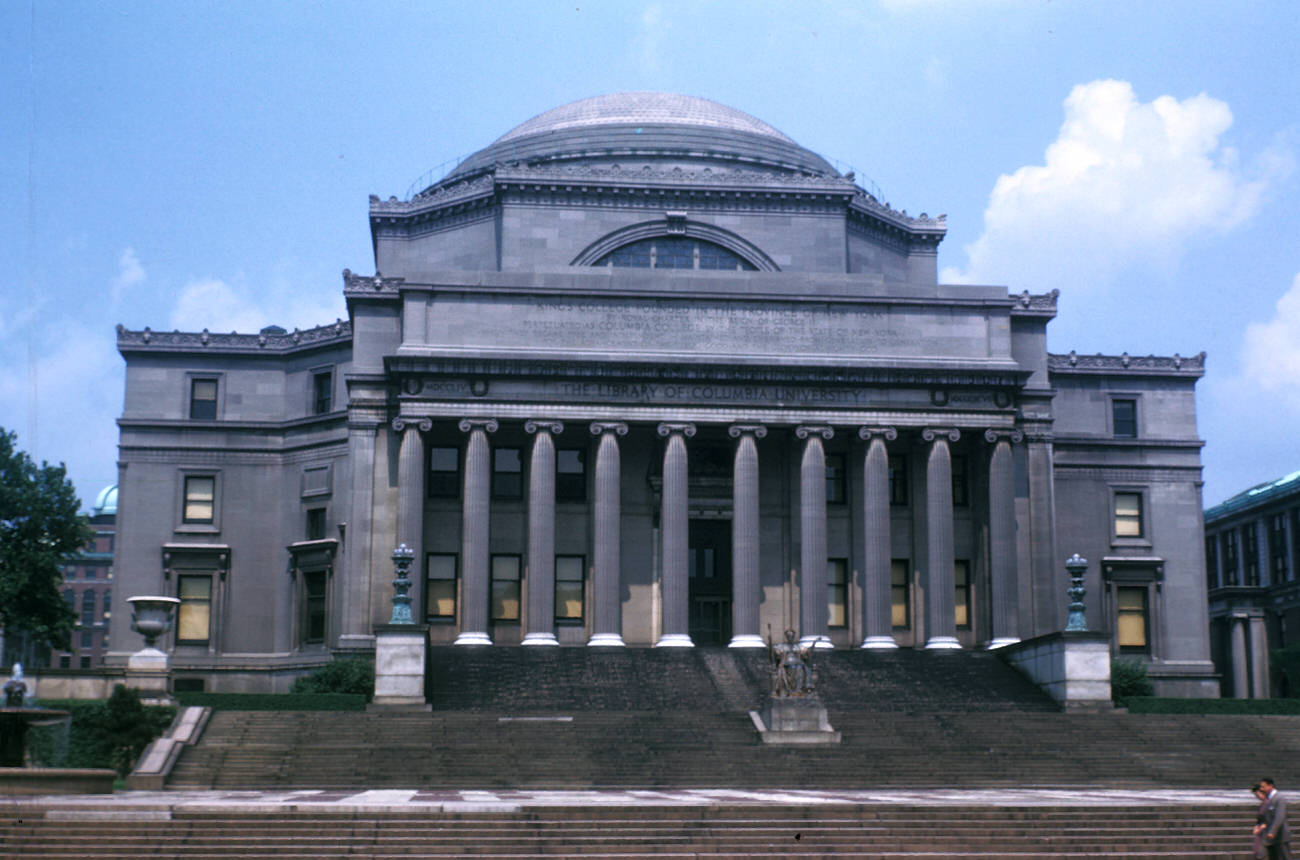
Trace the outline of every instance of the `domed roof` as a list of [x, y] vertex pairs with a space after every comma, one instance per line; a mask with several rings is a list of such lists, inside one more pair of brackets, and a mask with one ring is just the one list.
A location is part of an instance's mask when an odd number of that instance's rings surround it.
[[640, 125], [654, 124], [708, 127], [769, 136], [788, 144], [795, 144], [792, 140], [773, 127], [746, 113], [706, 99], [670, 93], [646, 92], [631, 92], [602, 95], [580, 100], [546, 111], [521, 124], [500, 137], [495, 144], [521, 137], [579, 126], [588, 127], [623, 124]]
[[118, 485], [115, 483], [104, 488], [97, 496], [93, 509], [93, 516], [110, 515], [116, 515], [117, 509]]
[[511, 129], [487, 147], [467, 157], [432, 188], [507, 164], [540, 165], [558, 163], [661, 160], [698, 162], [775, 172], [839, 176], [830, 164], [773, 127], [744, 112], [701, 98], [670, 93], [636, 92], [595, 96], [548, 110]]

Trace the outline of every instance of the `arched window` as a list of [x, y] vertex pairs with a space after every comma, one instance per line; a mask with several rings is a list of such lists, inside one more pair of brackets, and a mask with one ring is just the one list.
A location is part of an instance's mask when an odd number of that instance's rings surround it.
[[755, 270], [756, 267], [735, 253], [715, 243], [695, 238], [668, 236], [660, 236], [635, 241], [620, 247], [598, 259], [594, 265], [603, 266], [635, 268], [725, 270]]

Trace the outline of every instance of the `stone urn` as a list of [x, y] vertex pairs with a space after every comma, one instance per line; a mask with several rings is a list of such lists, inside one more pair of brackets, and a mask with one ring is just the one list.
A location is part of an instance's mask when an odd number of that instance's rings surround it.
[[158, 637], [170, 629], [173, 610], [181, 603], [177, 598], [162, 596], [134, 596], [126, 599], [132, 606], [132, 629], [144, 636], [146, 650], [157, 650], [155, 644]]

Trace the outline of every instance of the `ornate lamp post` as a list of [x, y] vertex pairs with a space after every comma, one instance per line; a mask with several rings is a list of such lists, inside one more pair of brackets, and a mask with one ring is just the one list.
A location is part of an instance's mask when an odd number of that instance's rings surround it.
[[1085, 613], [1084, 597], [1087, 592], [1083, 584], [1083, 578], [1088, 566], [1088, 561], [1075, 553], [1065, 562], [1065, 566], [1071, 578], [1071, 585], [1067, 592], [1071, 600], [1069, 607], [1069, 613], [1065, 631], [1088, 631]]
[[392, 581], [396, 592], [392, 599], [393, 607], [389, 623], [408, 625], [415, 624], [410, 607], [411, 599], [408, 592], [412, 585], [409, 575], [409, 569], [414, 559], [414, 551], [403, 542], [393, 552], [391, 557], [396, 567], [396, 578]]

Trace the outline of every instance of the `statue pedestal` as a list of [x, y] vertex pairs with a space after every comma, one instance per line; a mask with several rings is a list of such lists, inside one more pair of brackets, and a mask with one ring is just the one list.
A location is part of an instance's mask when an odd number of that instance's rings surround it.
[[425, 695], [425, 675], [427, 631], [423, 625], [401, 624], [390, 624], [377, 627], [375, 635], [376, 650], [375, 687], [372, 705], [384, 707], [394, 706], [429, 710]]
[[125, 676], [125, 686], [139, 692], [142, 703], [148, 705], [171, 705], [176, 703], [169, 693], [170, 667], [168, 655], [157, 648], [147, 647], [129, 656]]
[[793, 697], [769, 697], [761, 711], [749, 711], [763, 743], [792, 745], [837, 744], [841, 742], [841, 734], [830, 725], [825, 707], [816, 695]]

